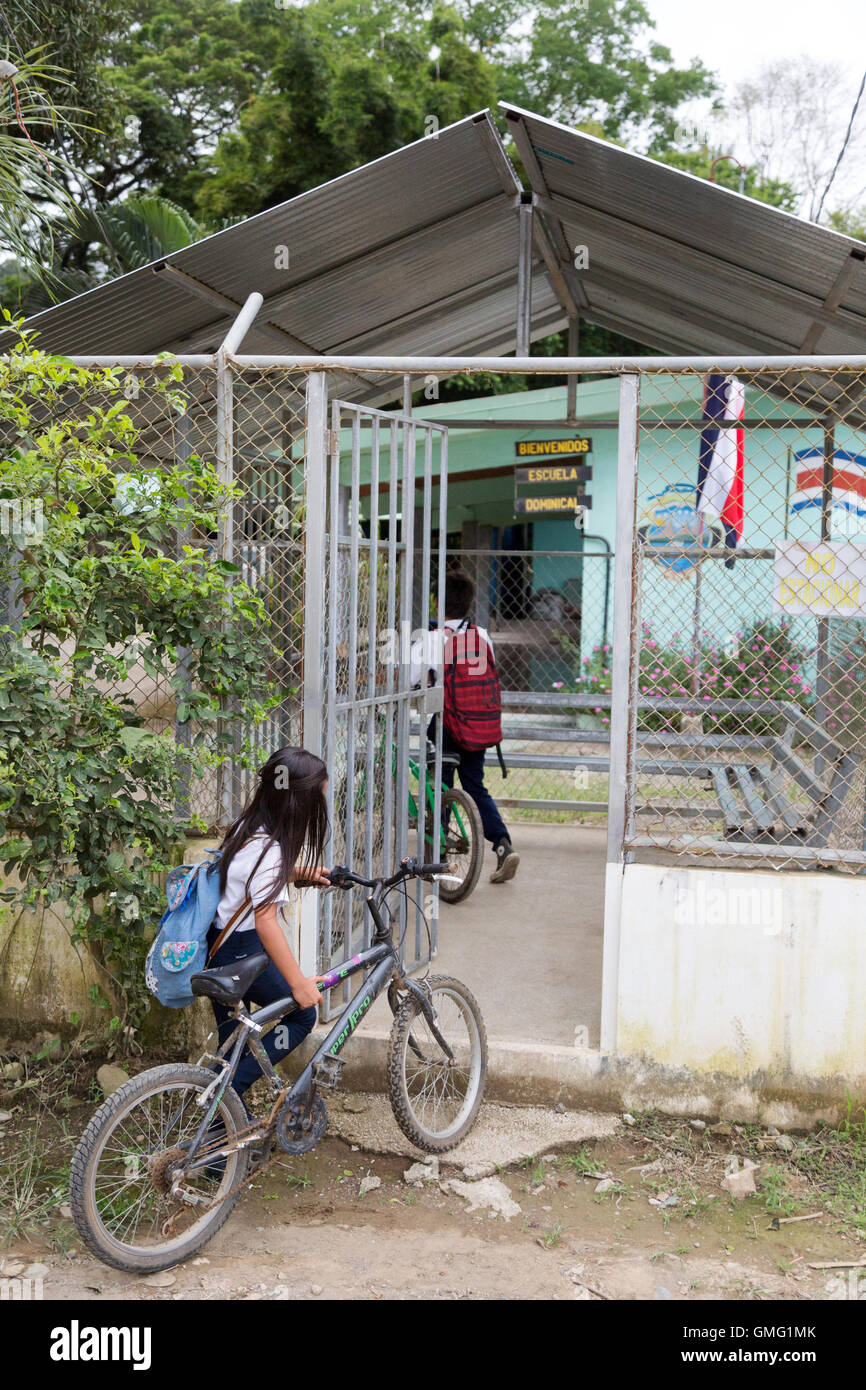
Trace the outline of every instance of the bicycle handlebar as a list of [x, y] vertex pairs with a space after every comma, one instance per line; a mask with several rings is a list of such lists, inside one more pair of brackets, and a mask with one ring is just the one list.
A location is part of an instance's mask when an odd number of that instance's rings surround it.
[[438, 874], [445, 874], [454, 871], [454, 865], [446, 863], [425, 863], [419, 865], [415, 859], [407, 858], [401, 862], [400, 867], [395, 874], [388, 878], [367, 879], [353, 872], [348, 866], [336, 865], [328, 871], [331, 887], [347, 889], [352, 886], [361, 886], [372, 889], [392, 887], [403, 880], [413, 877], [428, 879]]

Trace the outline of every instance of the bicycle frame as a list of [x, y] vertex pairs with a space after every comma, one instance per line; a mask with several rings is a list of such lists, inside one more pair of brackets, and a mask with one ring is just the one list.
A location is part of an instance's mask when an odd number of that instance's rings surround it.
[[342, 1065], [335, 1060], [376, 999], [393, 979], [417, 996], [433, 1032], [449, 1059], [453, 1059], [451, 1048], [439, 1032], [435, 1012], [424, 990], [405, 974], [389, 929], [384, 924], [372, 893], [366, 901], [377, 928], [373, 944], [323, 977], [319, 987], [323, 993], [348, 977], [368, 969], [370, 973], [292, 1086], [282, 1085], [258, 1037], [269, 1024], [288, 1016], [299, 1007], [291, 995], [260, 1008], [252, 1018], [239, 1003], [237, 1007], [238, 1027], [220, 1048], [215, 1060], [223, 1059], [230, 1049], [231, 1054], [222, 1071], [202, 1095], [198, 1104], [211, 1102], [190, 1146], [183, 1168], [185, 1175], [212, 1164], [215, 1158], [260, 1141], [264, 1134], [269, 1132], [276, 1118], [276, 1104], [269, 1120], [257, 1128], [257, 1132], [196, 1159], [196, 1154], [216, 1115], [220, 1103], [233, 1078], [245, 1047], [248, 1043], [282, 1107], [299, 1104], [308, 1109], [318, 1086], [335, 1087]]
[[[435, 814], [435, 796], [433, 780], [428, 774], [423, 779], [424, 794], [430, 814], [431, 820]], [[467, 838], [465, 826], [461, 818], [459, 806], [453, 804], [450, 808], [450, 815], [454, 815], [461, 837]], [[408, 794], [409, 816], [418, 820], [418, 804], [410, 788]], [[422, 784], [419, 764], [410, 759], [409, 764], [410, 775], [416, 778], [420, 789]], [[445, 849], [447, 837], [446, 826], [444, 822], [440, 829], [440, 849]]]

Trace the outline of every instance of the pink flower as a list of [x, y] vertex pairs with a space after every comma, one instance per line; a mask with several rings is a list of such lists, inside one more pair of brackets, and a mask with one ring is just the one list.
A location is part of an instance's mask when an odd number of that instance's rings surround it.
[[553, 683], [553, 689], [558, 690], [563, 689], [564, 682], [558, 681]]

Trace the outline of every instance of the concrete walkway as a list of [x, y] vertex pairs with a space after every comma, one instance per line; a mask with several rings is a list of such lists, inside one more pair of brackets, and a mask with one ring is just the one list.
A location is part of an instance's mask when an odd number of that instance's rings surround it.
[[[605, 845], [605, 828], [524, 824], [513, 827], [513, 841], [521, 860], [516, 877], [508, 883], [495, 885], [488, 882], [495, 863], [489, 847], [481, 879], [473, 893], [461, 904], [440, 904], [439, 951], [429, 973], [453, 975], [467, 984], [479, 1001], [490, 1041], [574, 1047], [578, 1028], [588, 1031], [577, 1039], [583, 1047], [599, 1047]], [[391, 1015], [384, 995], [370, 1012], [368, 1028], [390, 1029]]]
[[479, 885], [464, 903], [440, 907], [439, 954], [430, 970], [452, 974], [466, 983], [479, 999], [490, 1039], [574, 1046], [576, 1029], [586, 1028], [590, 1048], [599, 1046], [606, 829], [602, 827], [514, 824], [513, 843], [521, 861], [515, 879], [499, 886], [488, 881], [495, 862], [489, 850]]

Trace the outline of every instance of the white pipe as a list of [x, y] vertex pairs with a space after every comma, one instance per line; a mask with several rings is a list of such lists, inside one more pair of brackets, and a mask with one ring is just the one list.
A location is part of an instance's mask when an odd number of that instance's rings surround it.
[[247, 298], [220, 346], [220, 352], [228, 356], [236, 353], [257, 315], [263, 303], [263, 295], [258, 292], [252, 292]]
[[866, 355], [834, 356], [795, 356], [641, 357], [627, 358], [515, 357], [431, 356], [255, 355], [235, 354], [233, 359], [239, 368], [283, 367], [298, 370], [320, 370], [385, 371], [395, 373], [507, 372], [557, 374], [572, 372], [617, 375], [639, 372], [648, 373], [694, 371], [701, 374], [714, 370], [726, 372], [774, 370], [866, 370]]
[[[163, 364], [156, 362], [154, 355], [148, 356], [117, 355], [87, 356], [62, 354], [65, 359], [75, 365], [87, 368], [118, 367], [129, 369], [151, 369]], [[216, 354], [166, 354], [166, 365], [177, 364], [190, 367], [213, 367], [216, 362]]]
[[[614, 576], [614, 632], [611, 665], [612, 674], [608, 828], [604, 906], [601, 1018], [601, 1051], [610, 1053], [616, 1049], [618, 1021], [622, 883], [625, 859], [623, 844], [628, 824], [631, 698], [631, 615], [635, 596], [633, 558], [637, 473], [640, 378], [630, 373], [620, 381]], [[616, 629], [622, 636], [617, 642]]]

